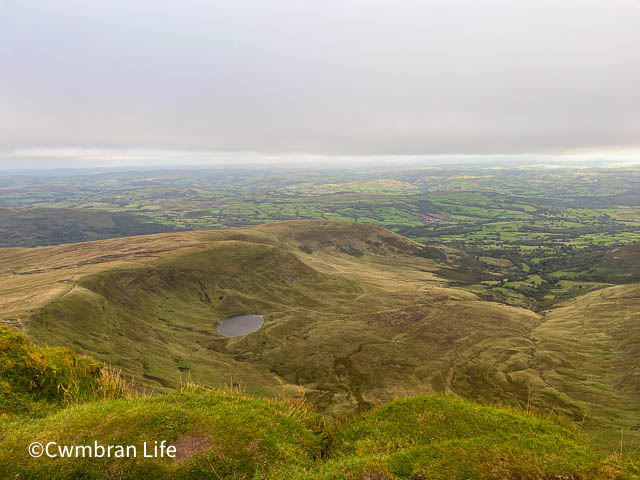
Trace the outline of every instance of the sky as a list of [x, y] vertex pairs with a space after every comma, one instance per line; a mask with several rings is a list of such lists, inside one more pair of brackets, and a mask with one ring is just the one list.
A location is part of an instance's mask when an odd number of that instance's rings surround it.
[[0, 167], [86, 166], [95, 164], [240, 161], [245, 157], [291, 161], [303, 159], [451, 155], [635, 155], [640, 149], [640, 4], [637, 0], [421, 0], [384, 1], [376, 0], [185, 0], [177, 1], [153, 0], [0, 0]]

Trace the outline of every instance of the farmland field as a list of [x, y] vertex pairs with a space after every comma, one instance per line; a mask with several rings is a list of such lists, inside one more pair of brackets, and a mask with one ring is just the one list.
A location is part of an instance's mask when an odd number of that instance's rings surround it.
[[[471, 257], [481, 260], [486, 271], [481, 279], [460, 281], [467, 289], [491, 299], [522, 306], [542, 308], [580, 293], [606, 286], [606, 282], [586, 281], [585, 274], [609, 248], [640, 243], [640, 167], [558, 166], [475, 166], [414, 168], [307, 170], [282, 167], [269, 170], [221, 168], [204, 170], [147, 170], [87, 174], [7, 175], [0, 177], [0, 246], [36, 246], [147, 233], [246, 226], [291, 220], [341, 220], [379, 225], [421, 243], [462, 248]], [[33, 231], [34, 219], [41, 218], [40, 227]]]

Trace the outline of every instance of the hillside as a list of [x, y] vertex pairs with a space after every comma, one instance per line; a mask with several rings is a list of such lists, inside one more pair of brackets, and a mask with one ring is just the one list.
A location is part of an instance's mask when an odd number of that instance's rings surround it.
[[530, 365], [540, 373], [538, 379], [532, 379], [532, 383], [544, 380], [546, 390], [552, 389], [563, 393], [564, 405], [558, 405], [560, 413], [571, 414], [576, 420], [582, 415], [581, 423], [585, 429], [598, 437], [600, 442], [608, 441], [612, 445], [620, 441], [621, 435], [626, 437], [628, 442], [636, 444], [640, 439], [640, 284], [611, 287], [584, 295], [546, 313], [544, 323], [531, 335], [536, 346]]
[[[337, 222], [298, 222], [245, 229], [136, 238], [141, 243], [116, 241], [23, 251], [30, 265], [38, 263], [41, 267], [16, 276], [32, 296], [39, 278], [56, 288], [65, 287], [56, 300], [47, 302], [26, 322], [26, 332], [40, 344], [66, 345], [123, 369], [124, 373], [142, 386], [161, 389], [172, 388], [187, 371], [196, 382], [218, 388], [231, 379], [258, 394], [275, 395], [288, 394], [302, 384], [305, 396], [329, 414], [338, 416], [404, 395], [435, 391], [451, 391], [454, 377], [465, 372], [458, 369], [461, 359], [475, 356], [485, 342], [511, 347], [538, 322], [538, 316], [524, 310], [478, 300], [473, 294], [447, 287], [447, 280], [437, 274], [457, 267], [440, 251], [428, 249], [378, 227]], [[257, 312], [265, 316], [265, 327], [249, 337], [223, 338], [213, 328], [227, 315]], [[149, 257], [151, 244], [162, 258]], [[7, 280], [16, 297], [16, 283]], [[183, 240], [184, 248], [175, 248], [178, 241]], [[18, 261], [15, 250], [11, 262]]]
[[[0, 406], [14, 393], [39, 402], [38, 411], [16, 411], [0, 416], [0, 477], [22, 479], [183, 479], [222, 478], [245, 479], [391, 479], [414, 478], [447, 479], [562, 478], [606, 480], [639, 478], [640, 465], [615, 455], [607, 457], [595, 449], [578, 428], [553, 416], [536, 416], [522, 411], [477, 405], [451, 396], [433, 395], [397, 400], [334, 425], [323, 422], [319, 414], [304, 400], [271, 400], [252, 397], [233, 389], [210, 391], [189, 384], [172, 394], [149, 396], [108, 388], [81, 389], [85, 395], [71, 398], [64, 393], [69, 379], [81, 386], [109, 385], [110, 373], [84, 367], [92, 361], [58, 349], [33, 347], [26, 338], [1, 328], [0, 357], [13, 359], [12, 369], [0, 369], [0, 381], [35, 378], [30, 359], [41, 358], [39, 372], [48, 378], [61, 365], [49, 359], [62, 355], [68, 360], [64, 375], [56, 381], [27, 385], [14, 384], [12, 393], [0, 390]], [[47, 446], [59, 458], [32, 458], [27, 452], [34, 441]], [[164, 443], [168, 447], [159, 458], [144, 457]], [[69, 447], [90, 447], [76, 458], [69, 458]], [[109, 446], [127, 446], [126, 455], [119, 456]]]
[[591, 269], [586, 272], [586, 275], [598, 281], [605, 281], [613, 283], [623, 283], [640, 282], [640, 245], [629, 245], [608, 250], [603, 255], [599, 256], [597, 263]]
[[103, 239], [174, 231], [175, 227], [157, 222], [143, 215], [108, 211], [64, 208], [7, 208], [0, 207], [0, 247], [30, 247], [89, 241]]
[[[303, 396], [326, 418], [337, 418], [403, 397], [441, 391], [477, 401], [536, 408], [543, 412], [557, 412], [585, 426], [598, 444], [609, 452], [618, 447], [621, 427], [627, 440], [622, 450], [633, 454], [637, 440], [638, 387], [633, 371], [636, 351], [631, 340], [624, 346], [622, 333], [633, 327], [635, 285], [625, 291], [612, 287], [570, 300], [562, 307], [540, 314], [525, 309], [481, 300], [472, 293], [456, 288], [462, 277], [476, 275], [477, 264], [452, 249], [425, 247], [376, 226], [343, 222], [300, 221], [229, 230], [173, 233], [42, 248], [0, 250], [0, 305], [5, 323], [22, 327], [38, 345], [63, 345], [121, 369], [128, 380], [141, 388], [169, 392], [186, 378], [213, 389], [236, 383], [251, 394], [273, 398]], [[264, 315], [264, 327], [249, 335], [226, 339], [214, 330], [225, 317], [249, 313]], [[597, 312], [602, 321], [584, 324], [582, 315], [593, 312], [589, 299], [608, 294], [612, 301]], [[612, 313], [629, 323], [613, 329]], [[583, 349], [597, 349], [586, 363], [580, 356]], [[584, 314], [571, 315], [585, 301]], [[624, 366], [624, 378], [613, 371]]]
[[[116, 400], [91, 403], [66, 409], [42, 420], [17, 420], [4, 427], [5, 436], [0, 442], [0, 474], [5, 478], [45, 478], [49, 479], [92, 478], [125, 480], [229, 478], [240, 479], [354, 479], [365, 478], [388, 479], [421, 478], [440, 479], [565, 478], [606, 480], [638, 478], [638, 465], [613, 457], [608, 459], [599, 454], [575, 428], [560, 421], [497, 408], [478, 406], [449, 397], [422, 397], [394, 402], [345, 424], [330, 434], [323, 429], [319, 416], [306, 405], [287, 402], [274, 402], [226, 392], [195, 392], [132, 400]], [[32, 441], [54, 442], [58, 445], [131, 445], [136, 447], [136, 458], [33, 459], [24, 453]], [[175, 447], [175, 458], [153, 459], [143, 458], [144, 443], [156, 438], [166, 440], [167, 445]]]

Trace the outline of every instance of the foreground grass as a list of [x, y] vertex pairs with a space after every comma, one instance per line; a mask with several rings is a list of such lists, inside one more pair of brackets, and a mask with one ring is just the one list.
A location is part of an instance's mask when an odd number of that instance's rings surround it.
[[[172, 394], [149, 396], [129, 392], [116, 376], [95, 361], [62, 348], [38, 348], [22, 335], [3, 328], [0, 332], [0, 453], [0, 479], [119, 479], [352, 479], [582, 479], [607, 480], [640, 478], [640, 465], [619, 456], [605, 458], [574, 425], [562, 420], [532, 415], [521, 411], [479, 405], [452, 396], [424, 395], [391, 402], [333, 425], [327, 425], [313, 407], [304, 400], [274, 400], [249, 396], [234, 389], [210, 390], [188, 384]], [[63, 453], [57, 447], [94, 446], [135, 446], [125, 454]], [[29, 447], [33, 442], [56, 443], [51, 450], [57, 457], [30, 457]], [[145, 456], [163, 441], [175, 449], [175, 455]]]
[[585, 436], [575, 426], [557, 418], [545, 418], [514, 410], [479, 405], [450, 396], [428, 395], [395, 401], [375, 409], [341, 426], [336, 430], [324, 463], [311, 473], [299, 473], [299, 478], [364, 478], [461, 479], [607, 479], [638, 478], [638, 466], [614, 457], [605, 459], [591, 447]]
[[[639, 466], [619, 458], [603, 458], [576, 428], [567, 423], [500, 408], [481, 406], [449, 396], [422, 396], [392, 402], [330, 429], [329, 433], [313, 410], [303, 403], [252, 398], [232, 392], [192, 391], [152, 397], [98, 401], [68, 408], [42, 419], [18, 418], [4, 425], [0, 442], [0, 478], [33, 479], [238, 479], [259, 478], [282, 479], [393, 479], [397, 478], [430, 479], [635, 479], [640, 473]], [[33, 459], [27, 454], [29, 443], [34, 442], [56, 442], [61, 445], [136, 445], [138, 453], [137, 458], [75, 458]], [[176, 459], [140, 458], [144, 443], [165, 440], [177, 450]]]
[[[15, 421], [7, 427], [0, 445], [0, 478], [66, 479], [70, 478], [147, 479], [170, 478], [259, 478], [274, 475], [285, 465], [307, 466], [319, 456], [325, 445], [325, 438], [319, 427], [318, 417], [306, 407], [299, 404], [248, 398], [238, 394], [221, 392], [191, 392], [146, 398], [95, 402], [63, 410], [45, 419]], [[28, 454], [28, 445], [33, 441], [55, 442], [59, 445], [92, 445], [96, 441], [101, 445], [135, 445], [137, 450], [136, 458], [86, 458], [32, 459]], [[153, 443], [165, 440], [177, 448], [176, 459], [142, 458], [143, 442]]]

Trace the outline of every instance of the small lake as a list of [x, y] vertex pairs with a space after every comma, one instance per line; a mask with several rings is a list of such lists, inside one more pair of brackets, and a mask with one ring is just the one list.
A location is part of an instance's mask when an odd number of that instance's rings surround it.
[[218, 333], [226, 337], [232, 337], [244, 335], [254, 332], [260, 329], [264, 323], [264, 319], [262, 315], [239, 315], [225, 318], [216, 329]]

